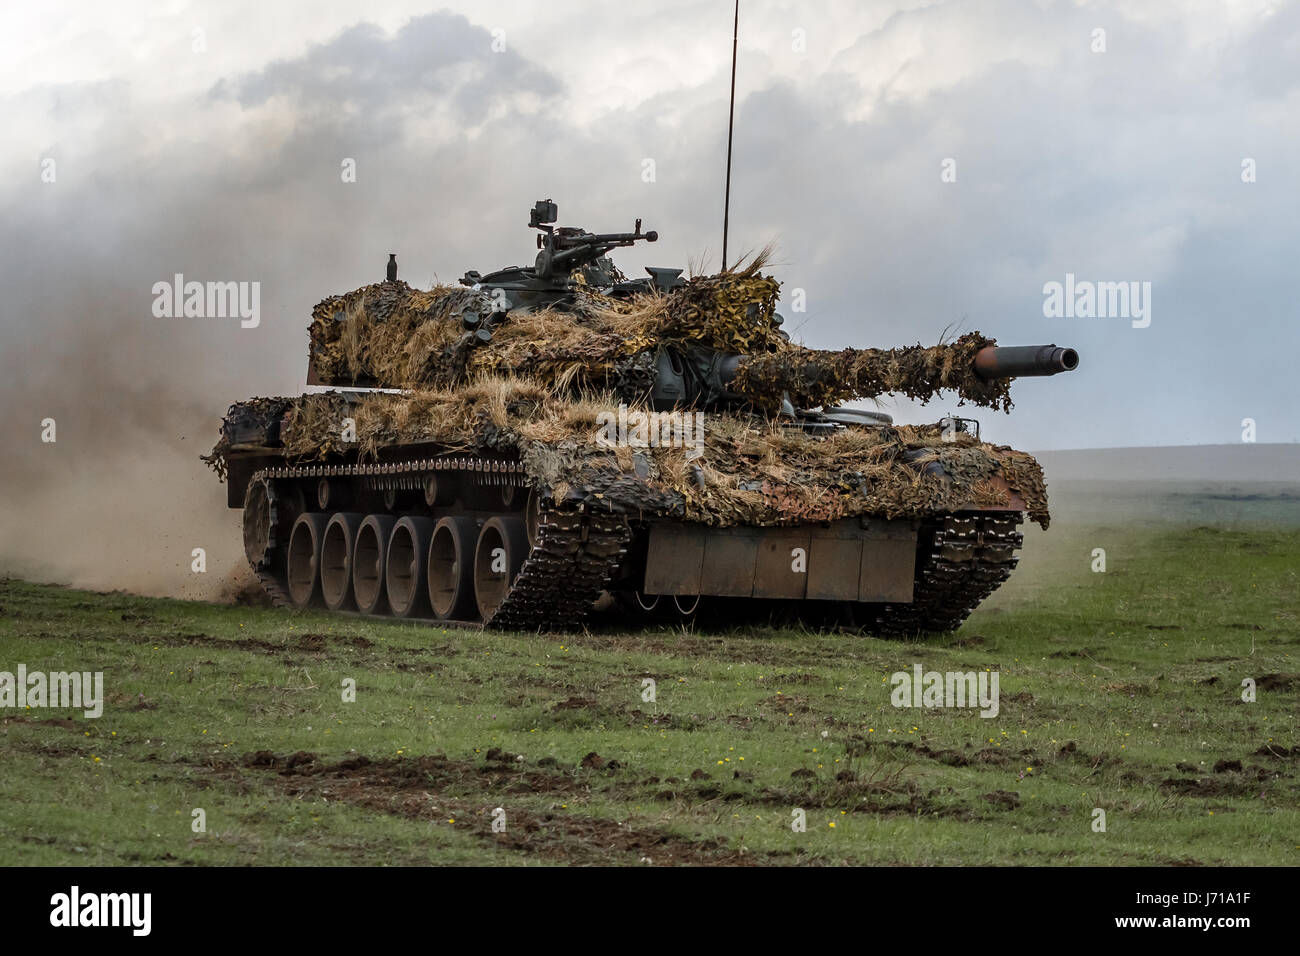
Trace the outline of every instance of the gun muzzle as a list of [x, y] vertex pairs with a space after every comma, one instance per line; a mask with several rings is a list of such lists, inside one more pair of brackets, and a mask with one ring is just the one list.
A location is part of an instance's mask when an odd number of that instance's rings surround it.
[[1022, 346], [1010, 347], [988, 346], [976, 353], [974, 367], [979, 377], [986, 380], [1017, 377], [1048, 376], [1075, 369], [1080, 361], [1075, 349], [1058, 347], [1053, 344], [1042, 346]]

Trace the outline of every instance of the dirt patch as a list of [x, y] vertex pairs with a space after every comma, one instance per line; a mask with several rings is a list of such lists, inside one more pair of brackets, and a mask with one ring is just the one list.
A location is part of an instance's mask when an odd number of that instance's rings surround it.
[[50, 726], [73, 730], [78, 729], [78, 725], [74, 720], [66, 718], [55, 718], [38, 720], [22, 717], [7, 717], [1, 722], [5, 725], [13, 723], [40, 726]]
[[1279, 744], [1268, 743], [1255, 750], [1252, 755], [1269, 757], [1275, 759], [1295, 759], [1300, 758], [1300, 745], [1290, 748]]
[[309, 752], [301, 751], [288, 755], [281, 756], [266, 750], [244, 755], [241, 759], [243, 766], [264, 769], [272, 769], [287, 773], [294, 772], [297, 768], [315, 764], [318, 756]]
[[761, 703], [777, 708], [784, 714], [807, 713], [811, 710], [806, 697], [778, 693], [770, 697], [763, 699]]
[[1189, 779], [1183, 778], [1168, 778], [1159, 785], [1161, 790], [1182, 795], [1205, 798], [1216, 797], [1251, 796], [1257, 792], [1258, 786], [1230, 777], [1216, 779], [1212, 778]]
[[579, 697], [571, 697], [563, 701], [558, 702], [551, 707], [551, 711], [578, 710], [591, 709], [597, 707], [597, 702], [591, 699]]
[[869, 774], [842, 771], [830, 780], [824, 780], [811, 771], [795, 771], [793, 788], [765, 788], [757, 793], [724, 792], [718, 787], [712, 788], [714, 792], [699, 791], [696, 795], [702, 798], [743, 799], [747, 802], [785, 808], [792, 807], [823, 810], [838, 809], [848, 812], [888, 816], [894, 815], [947, 817], [961, 819], [974, 819], [977, 815], [967, 806], [937, 801], [940, 790], [923, 791], [914, 781], [902, 779], [907, 767], [901, 766]]
[[671, 726], [673, 722], [673, 715], [667, 712], [652, 714], [645, 713], [639, 709], [634, 709], [626, 714], [629, 726], [650, 725]]
[[[328, 643], [337, 642], [360, 649], [365, 650], [375, 647], [375, 642], [361, 635], [343, 634], [332, 634], [328, 635], [310, 633], [300, 636], [298, 643], [299, 649], [308, 649], [308, 642], [323, 649]], [[406, 650], [407, 654], [413, 651]]]
[[1093, 648], [1077, 648], [1073, 649], [1067, 649], [1053, 652], [1047, 656], [1053, 658], [1083, 658], [1092, 659], [1102, 655], [1102, 652]]
[[1256, 680], [1256, 687], [1261, 690], [1289, 690], [1300, 686], [1300, 674], [1268, 674], [1260, 677]]
[[[213, 770], [220, 773], [266, 772], [276, 774], [288, 794], [301, 800], [339, 800], [382, 812], [465, 827], [485, 840], [526, 855], [580, 865], [610, 864], [611, 860], [641, 865], [748, 865], [766, 862], [766, 856], [732, 848], [721, 838], [694, 840], [654, 827], [512, 806], [501, 798], [514, 794], [574, 794], [591, 788], [590, 769], [610, 769], [618, 762], [592, 753], [581, 763], [586, 768], [556, 773], [513, 759], [518, 756], [499, 751], [496, 760], [480, 766], [476, 761], [451, 759], [441, 754], [393, 759], [374, 759], [358, 754], [332, 764], [308, 752], [283, 755], [261, 750], [231, 762], [215, 764]], [[507, 830], [494, 834], [490, 815], [483, 807], [506, 806]]]
[[[293, 653], [325, 654], [331, 647], [340, 645], [365, 650], [375, 647], [375, 642], [359, 635], [328, 635], [316, 633], [293, 634], [278, 642], [255, 637], [224, 638], [202, 633], [186, 633], [178, 632], [170, 635], [155, 635], [141, 634], [121, 635], [125, 639], [135, 643], [175, 646], [206, 646], [224, 650], [249, 651], [268, 655], [283, 656]], [[425, 653], [417, 649], [396, 648], [393, 653], [410, 655]]]
[[982, 794], [980, 798], [989, 802], [995, 806], [1005, 809], [1017, 809], [1020, 804], [1020, 798], [1018, 793], [1002, 790], [997, 790], [989, 793]]
[[[720, 659], [730, 663], [740, 662], [787, 667], [810, 667], [825, 666], [826, 651], [816, 646], [767, 635], [761, 626], [748, 631], [755, 637], [738, 638], [700, 632], [676, 633], [665, 635], [647, 631], [629, 634], [625, 622], [607, 632], [596, 630], [567, 637], [570, 646], [599, 651], [627, 652], [690, 659]], [[851, 645], [836, 650], [837, 658], [845, 663], [862, 659]]]
[[580, 767], [584, 769], [599, 770], [611, 772], [621, 768], [622, 764], [617, 759], [607, 759], [592, 751], [585, 755], [580, 763]]
[[[984, 764], [1003, 765], [1012, 762], [1012, 756], [999, 748], [987, 747], [969, 755], [953, 749], [934, 749], [923, 743], [909, 740], [883, 740], [875, 741], [856, 735], [845, 742], [850, 757], [856, 758], [864, 756], [876, 748], [888, 748], [892, 751], [900, 751], [953, 767], [961, 767]], [[1021, 755], [1036, 763], [1042, 762], [1035, 754], [1023, 750]]]
[[935, 750], [923, 744], [901, 741], [891, 743], [888, 745], [898, 749], [903, 749], [925, 758], [949, 766], [957, 767], [968, 766], [974, 763], [1004, 763], [1008, 759], [1000, 751], [989, 749], [981, 750], [972, 757], [965, 755], [958, 751], [950, 749]]
[[1065, 758], [1077, 762], [1094, 770], [1122, 763], [1122, 758], [1116, 756], [1092, 755], [1079, 748], [1076, 742], [1069, 741], [1058, 750], [1058, 757]]
[[565, 817], [555, 814], [539, 814], [516, 810], [509, 818], [509, 827], [506, 833], [492, 835], [498, 844], [531, 856], [562, 860], [573, 864], [608, 865], [613, 854], [624, 854], [626, 862], [645, 865], [728, 866], [750, 866], [769, 862], [767, 854], [754, 854], [731, 848], [724, 838], [718, 837], [699, 840], [690, 840], [658, 828], [635, 828], [631, 825], [603, 819]]

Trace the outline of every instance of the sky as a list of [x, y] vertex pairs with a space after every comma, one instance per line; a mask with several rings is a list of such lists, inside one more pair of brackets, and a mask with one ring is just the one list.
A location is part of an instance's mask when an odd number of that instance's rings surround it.
[[[245, 397], [303, 391], [309, 311], [320, 298], [381, 279], [388, 252], [397, 252], [403, 278], [419, 286], [531, 260], [535, 252], [526, 214], [535, 199], [554, 198], [563, 224], [623, 232], [639, 218], [662, 239], [614, 255], [629, 276], [645, 265], [716, 268], [720, 257], [733, 8], [725, 1], [555, 2], [120, 2], [5, 4], [0, 23], [0, 397], [6, 408], [1, 476], [44, 504], [98, 481], [108, 511], [128, 476], [161, 502], [176, 489], [213, 482], [196, 457], [212, 445], [225, 407]], [[1031, 450], [1239, 442], [1248, 418], [1260, 443], [1300, 441], [1295, 367], [1300, 344], [1294, 274], [1300, 248], [1300, 3], [1279, 1], [741, 2], [730, 248], [742, 252], [774, 242], [787, 326], [809, 347], [926, 345], [976, 328], [1006, 345], [1056, 343], [1081, 352], [1076, 373], [1015, 383], [1011, 415], [972, 409], [987, 439]], [[236, 319], [155, 317], [153, 285], [181, 273], [189, 280], [260, 282], [261, 323], [249, 329]], [[1146, 316], [1044, 315], [1045, 284], [1075, 282], [1137, 283]], [[947, 397], [922, 408], [885, 400], [899, 419], [929, 421], [959, 408]], [[38, 443], [45, 418], [58, 421], [58, 445]], [[797, 289], [807, 310], [790, 310]]]

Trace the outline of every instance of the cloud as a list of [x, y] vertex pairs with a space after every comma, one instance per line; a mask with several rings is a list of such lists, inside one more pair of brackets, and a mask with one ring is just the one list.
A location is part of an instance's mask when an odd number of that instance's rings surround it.
[[286, 98], [297, 114], [319, 124], [351, 119], [385, 117], [397, 122], [410, 121], [431, 107], [448, 107], [450, 120], [461, 126], [476, 125], [504, 103], [528, 98], [547, 99], [559, 93], [560, 85], [552, 74], [525, 59], [485, 28], [470, 23], [464, 16], [437, 12], [414, 18], [390, 36], [373, 24], [356, 24], [328, 42], [314, 45], [304, 56], [279, 60], [254, 73], [216, 84], [213, 96], [233, 95], [244, 108], [259, 106], [274, 98]]

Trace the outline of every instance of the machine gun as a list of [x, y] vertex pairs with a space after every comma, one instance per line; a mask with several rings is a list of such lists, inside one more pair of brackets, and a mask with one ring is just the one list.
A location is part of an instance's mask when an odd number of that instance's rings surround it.
[[557, 205], [552, 200], [536, 201], [530, 215], [529, 227], [538, 229], [537, 244], [540, 251], [535, 262], [535, 274], [538, 279], [548, 281], [565, 277], [574, 271], [602, 257], [614, 248], [630, 246], [639, 240], [655, 242], [658, 236], [656, 231], [641, 232], [641, 219], [636, 220], [634, 231], [630, 233], [594, 234], [577, 227], [553, 227], [559, 215]]

